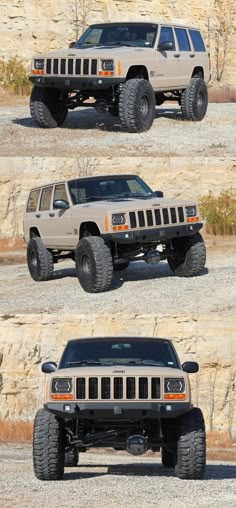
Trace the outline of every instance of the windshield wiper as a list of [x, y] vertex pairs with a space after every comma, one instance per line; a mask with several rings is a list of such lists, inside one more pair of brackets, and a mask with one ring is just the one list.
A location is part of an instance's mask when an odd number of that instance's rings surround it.
[[141, 359], [137, 360], [131, 360], [127, 363], [130, 365], [132, 364], [135, 365], [143, 365], [150, 366], [161, 367], [165, 367], [165, 363], [160, 361], [156, 361]]
[[98, 360], [82, 360], [80, 361], [72, 362], [68, 362], [67, 361], [66, 366], [83, 365], [101, 365], [101, 362]]

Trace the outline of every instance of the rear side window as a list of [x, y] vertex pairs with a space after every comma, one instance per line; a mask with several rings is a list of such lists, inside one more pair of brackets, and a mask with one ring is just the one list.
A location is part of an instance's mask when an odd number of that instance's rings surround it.
[[63, 200], [67, 202], [68, 202], [68, 199], [65, 186], [64, 184], [60, 184], [55, 186], [54, 195], [54, 200]]
[[39, 200], [40, 189], [35, 190], [31, 191], [29, 197], [27, 205], [27, 210], [25, 210], [29, 213], [32, 212], [35, 212], [37, 208], [38, 198]]
[[169, 42], [173, 43], [173, 50], [175, 50], [175, 43], [173, 33], [173, 31], [171, 27], [162, 27], [161, 29], [159, 41], [159, 45], [164, 42]]
[[53, 187], [47, 187], [42, 190], [42, 193], [40, 203], [40, 211], [45, 211], [50, 209], [51, 198], [52, 192]]
[[181, 51], [190, 51], [190, 45], [187, 33], [188, 32], [184, 29], [180, 28], [175, 28], [175, 31], [178, 43], [179, 49]]
[[192, 42], [194, 49], [197, 52], [204, 52], [205, 50], [205, 46], [201, 35], [199, 31], [195, 30], [189, 30], [189, 32]]

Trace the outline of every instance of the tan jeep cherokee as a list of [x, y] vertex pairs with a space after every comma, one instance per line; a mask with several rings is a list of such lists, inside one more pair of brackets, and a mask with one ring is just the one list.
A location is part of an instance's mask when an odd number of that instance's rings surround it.
[[109, 289], [112, 282], [113, 270], [126, 269], [131, 261], [145, 261], [151, 264], [155, 264], [162, 260], [167, 260], [173, 273], [182, 277], [196, 276], [204, 268], [206, 257], [204, 242], [199, 232], [202, 225], [200, 221], [198, 207], [194, 200], [166, 199], [161, 191], [153, 192], [139, 176], [125, 175], [87, 177], [58, 182], [33, 189], [30, 192], [24, 216], [24, 238], [28, 245], [27, 250], [28, 269], [34, 281], [44, 281], [53, 278], [54, 263], [68, 256], [75, 260], [78, 278], [84, 290], [88, 292], [101, 292]]
[[49, 374], [45, 403], [43, 408], [39, 409], [35, 417], [33, 439], [33, 458], [35, 475], [41, 480], [61, 480], [65, 466], [77, 466], [78, 454], [94, 447], [112, 447], [116, 450], [125, 450], [134, 455], [141, 455], [148, 450], [157, 451], [161, 449], [162, 465], [167, 468], [174, 468], [179, 478], [186, 479], [200, 479], [204, 477], [205, 463], [205, 427], [202, 412], [191, 404], [191, 391], [187, 373], [197, 372], [199, 368], [197, 362], [186, 362], [181, 365], [172, 342], [166, 339], [127, 337], [105, 337], [72, 340], [67, 343], [58, 367], [54, 362], [47, 362], [42, 365], [42, 372]]
[[209, 80], [209, 54], [205, 47], [200, 31], [196, 28], [163, 23], [132, 22], [122, 22], [118, 23], [101, 23], [90, 26], [77, 42], [71, 48], [34, 56], [32, 63], [31, 81], [34, 85], [31, 96], [30, 105], [32, 118], [39, 126], [50, 128], [62, 125], [67, 115], [68, 109], [72, 110], [78, 107], [94, 107], [100, 112], [109, 112], [118, 117], [124, 130], [131, 132], [141, 132], [150, 129], [155, 116], [155, 105], [160, 105], [165, 101], [177, 101], [181, 107], [182, 115], [185, 120], [200, 121], [205, 116], [208, 102], [207, 88], [206, 84]]

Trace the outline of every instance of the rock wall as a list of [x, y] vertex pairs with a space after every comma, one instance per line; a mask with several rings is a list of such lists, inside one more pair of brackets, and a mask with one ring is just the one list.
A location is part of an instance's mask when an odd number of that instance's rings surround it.
[[85, 336], [114, 335], [132, 335], [168, 337], [172, 338], [182, 362], [188, 359], [198, 361], [200, 365], [199, 373], [190, 376], [193, 394], [193, 402], [201, 407], [204, 413], [208, 430], [213, 430], [227, 432], [236, 440], [235, 388], [236, 372], [236, 351], [235, 340], [236, 318], [229, 310], [223, 317], [217, 314], [205, 315], [190, 315], [183, 313], [179, 315], [132, 315], [122, 315], [118, 313], [114, 315], [91, 315], [89, 321], [86, 315], [67, 314], [63, 315], [53, 314], [35, 315], [0, 315], [0, 394], [1, 398], [0, 413], [0, 419], [19, 420], [33, 420], [36, 409], [42, 405], [44, 399], [46, 376], [41, 373], [40, 366], [43, 361], [51, 360], [58, 361], [67, 339]]
[[161, 157], [157, 159], [150, 157], [136, 157], [114, 158], [109, 157], [105, 158], [91, 159], [82, 158], [78, 159], [72, 158], [1, 158], [0, 181], [0, 239], [22, 236], [22, 226], [24, 209], [29, 191], [32, 187], [69, 177], [80, 176], [84, 174], [104, 174], [125, 172], [132, 172], [139, 175], [155, 190], [163, 190], [166, 197], [174, 197], [198, 199], [200, 195], [206, 194], [210, 189], [214, 194], [218, 194], [224, 189], [236, 189], [236, 158], [231, 158], [183, 157]]
[[236, 5], [234, 0], [190, 0], [100, 0], [50, 0], [0, 0], [0, 57], [8, 58], [17, 55], [29, 62], [33, 53], [56, 49], [68, 46], [69, 42], [76, 39], [76, 35], [80, 34], [87, 25], [94, 22], [128, 20], [158, 20], [171, 21], [188, 24], [200, 27], [211, 52], [212, 72], [215, 73], [216, 61], [215, 55], [216, 31], [220, 21], [224, 20], [223, 31], [229, 32], [228, 37], [224, 74], [223, 81], [236, 86]]

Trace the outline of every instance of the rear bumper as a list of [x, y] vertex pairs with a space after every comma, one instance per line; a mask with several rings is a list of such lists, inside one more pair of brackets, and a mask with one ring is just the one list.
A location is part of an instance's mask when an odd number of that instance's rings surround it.
[[168, 227], [150, 228], [139, 230], [130, 230], [116, 233], [102, 234], [102, 238], [107, 242], [112, 241], [118, 243], [139, 243], [143, 244], [153, 242], [160, 242], [178, 237], [190, 236], [195, 234], [202, 228], [203, 224], [201, 223], [196, 223], [198, 224], [180, 225]]
[[[92, 403], [88, 402], [84, 403], [67, 402], [63, 403], [46, 403], [43, 408], [59, 417], [65, 419], [77, 419], [96, 420], [96, 419], [120, 421], [130, 419], [139, 421], [145, 419], [156, 419], [175, 418], [189, 411], [193, 406], [188, 402], [182, 402], [178, 403], [170, 401], [169, 403], [161, 402], [154, 403], [150, 402], [145, 403], [135, 402], [131, 403], [127, 402]], [[70, 410], [66, 410], [66, 407], [70, 408]]]
[[87, 76], [79, 77], [73, 77], [59, 76], [61, 77], [53, 76], [30, 76], [29, 78], [32, 83], [37, 86], [42, 87], [57, 88], [71, 91], [74, 90], [103, 90], [111, 88], [113, 86], [117, 86], [121, 83], [125, 83], [125, 78], [93, 77], [85, 77]]

